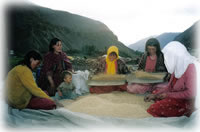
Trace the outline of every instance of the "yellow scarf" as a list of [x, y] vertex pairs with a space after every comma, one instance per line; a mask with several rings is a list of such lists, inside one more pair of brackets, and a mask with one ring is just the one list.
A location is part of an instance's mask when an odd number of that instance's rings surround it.
[[[119, 57], [118, 48], [116, 46], [112, 46], [108, 48], [110, 49], [107, 50], [106, 65], [106, 74], [111, 74], [112, 75], [116, 74], [117, 70], [116, 72], [116, 67], [115, 63]], [[117, 54], [117, 58], [115, 60], [111, 61], [110, 62], [109, 55], [110, 53], [114, 52]]]

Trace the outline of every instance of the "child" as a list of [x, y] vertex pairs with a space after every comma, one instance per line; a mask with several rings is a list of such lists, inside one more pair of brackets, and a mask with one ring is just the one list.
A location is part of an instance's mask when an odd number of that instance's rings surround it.
[[95, 70], [95, 73], [93, 74], [97, 74], [101, 73], [113, 75], [118, 74], [126, 74], [130, 73], [130, 72], [124, 61], [120, 59], [119, 55], [119, 51], [117, 47], [115, 46], [110, 46], [107, 51], [107, 56], [105, 58], [101, 58], [99, 61], [99, 63]]
[[[99, 65], [97, 66], [95, 70], [96, 72], [95, 74], [103, 73], [109, 75], [126, 74], [130, 73], [130, 72], [124, 61], [120, 59], [119, 55], [119, 51], [117, 47], [115, 46], [110, 46], [107, 51], [107, 56], [99, 61]], [[114, 86], [94, 86], [90, 87], [90, 93], [98, 93], [96, 94], [104, 93], [108, 93], [114, 91], [126, 91], [126, 86], [128, 85], [124, 84], [126, 85]]]
[[64, 82], [63, 82], [57, 87], [57, 91], [58, 91], [56, 94], [56, 98], [61, 99], [74, 99], [78, 97], [79, 96], [75, 93], [74, 89], [75, 91], [75, 87], [72, 83], [72, 73], [69, 71], [63, 71], [62, 73], [62, 77]]

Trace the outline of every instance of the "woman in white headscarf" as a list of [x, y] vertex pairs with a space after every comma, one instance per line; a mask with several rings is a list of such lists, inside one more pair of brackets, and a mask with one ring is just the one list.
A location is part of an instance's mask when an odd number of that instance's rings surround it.
[[184, 45], [179, 42], [175, 41], [172, 41], [164, 47], [162, 51], [164, 55], [164, 62], [169, 73], [172, 74], [169, 82], [167, 86], [158, 90], [154, 91], [153, 94], [148, 95], [145, 97], [145, 101], [155, 100], [155, 103], [150, 106], [146, 111], [155, 117], [174, 117], [186, 115], [184, 116], [190, 116], [191, 114], [194, 110], [194, 102], [196, 97], [197, 91], [197, 82], [196, 61], [195, 57], [191, 56], [188, 52]]

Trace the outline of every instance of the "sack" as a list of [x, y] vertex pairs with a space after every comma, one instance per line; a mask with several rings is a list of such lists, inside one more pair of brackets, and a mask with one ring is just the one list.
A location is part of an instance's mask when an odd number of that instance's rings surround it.
[[76, 74], [73, 74], [72, 77], [72, 82], [75, 86], [75, 93], [79, 95], [81, 95], [85, 93], [88, 93], [89, 92], [89, 88], [88, 87], [87, 82], [89, 75], [89, 71], [87, 70], [83, 71], [76, 71]]

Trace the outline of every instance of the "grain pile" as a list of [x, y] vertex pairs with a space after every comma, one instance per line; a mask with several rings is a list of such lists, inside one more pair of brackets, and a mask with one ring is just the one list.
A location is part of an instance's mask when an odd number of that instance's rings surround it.
[[151, 102], [144, 102], [144, 96], [132, 94], [125, 92], [111, 92], [113, 93], [103, 94], [89, 94], [85, 96], [80, 97], [74, 101], [70, 100], [61, 100], [60, 103], [61, 103], [65, 106], [64, 108], [68, 109], [75, 112], [85, 113], [87, 114], [99, 116], [115, 117], [128, 118], [141, 118], [148, 117], [152, 116], [150, 115], [146, 112], [146, 109], [153, 103]]
[[100, 81], [111, 81], [116, 80], [114, 81], [121, 80], [125, 80], [125, 75], [117, 75], [119, 74], [114, 75], [102, 74], [97, 74], [99, 75], [94, 75], [91, 80]]
[[143, 79], [155, 79], [156, 81], [156, 79], [160, 80], [164, 78], [166, 74], [167, 73], [150, 73], [142, 71], [137, 71], [132, 74], [135, 74], [136, 78]]

